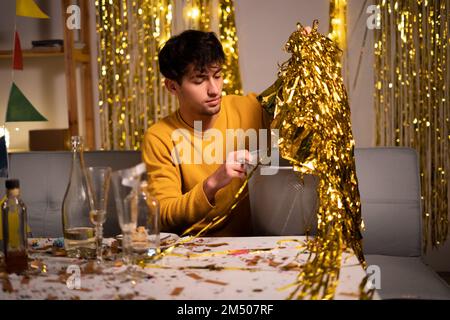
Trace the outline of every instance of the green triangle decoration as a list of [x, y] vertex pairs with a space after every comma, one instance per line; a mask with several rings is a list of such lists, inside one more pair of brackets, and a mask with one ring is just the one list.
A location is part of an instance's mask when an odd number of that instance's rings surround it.
[[6, 118], [6, 122], [32, 121], [49, 121], [39, 113], [16, 85], [13, 81], [10, 92], [7, 109]]

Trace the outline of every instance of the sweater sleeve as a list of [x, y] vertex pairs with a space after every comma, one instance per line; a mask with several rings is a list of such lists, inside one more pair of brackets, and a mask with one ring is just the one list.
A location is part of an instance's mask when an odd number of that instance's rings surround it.
[[182, 180], [179, 166], [172, 160], [170, 144], [165, 144], [160, 138], [148, 130], [144, 138], [143, 149], [143, 160], [146, 164], [148, 177], [149, 191], [160, 201], [160, 218], [162, 229], [167, 231], [180, 232], [202, 219], [214, 208], [209, 202], [203, 190], [203, 182], [199, 183], [186, 193], [182, 194]]

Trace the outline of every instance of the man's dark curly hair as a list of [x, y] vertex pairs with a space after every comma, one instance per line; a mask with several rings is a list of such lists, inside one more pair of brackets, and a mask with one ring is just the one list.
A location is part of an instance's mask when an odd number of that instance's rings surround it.
[[183, 76], [188, 72], [189, 65], [193, 64], [195, 70], [203, 72], [210, 66], [216, 64], [222, 65], [225, 60], [224, 52], [221, 44], [216, 35], [212, 32], [206, 32], [195, 30], [187, 30], [173, 37], [168, 40], [160, 51], [158, 55], [160, 71], [167, 78], [176, 81], [181, 85]]

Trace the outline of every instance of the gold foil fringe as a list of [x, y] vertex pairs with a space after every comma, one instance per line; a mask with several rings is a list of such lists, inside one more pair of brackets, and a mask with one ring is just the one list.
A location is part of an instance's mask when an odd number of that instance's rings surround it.
[[449, 33], [450, 23], [450, 0], [429, 1], [425, 0], [409, 1], [379, 0], [376, 2], [381, 16], [381, 29], [374, 30], [375, 60], [375, 92], [374, 97], [376, 113], [376, 125], [377, 129], [376, 144], [386, 146], [404, 146], [416, 149], [419, 155], [421, 180], [424, 251], [429, 245], [435, 247], [443, 243], [448, 237], [449, 192], [448, 188], [450, 164], [449, 148], [450, 134], [449, 126], [450, 76], [450, 37]]
[[171, 36], [173, 0], [138, 0], [114, 1], [96, 0], [98, 42], [99, 94], [99, 102], [101, 145], [102, 149], [111, 150], [123, 149], [128, 150], [139, 150], [142, 137], [146, 129], [157, 120], [175, 109], [175, 101], [162, 87], [162, 79], [159, 72], [157, 56], [159, 47]]
[[338, 57], [340, 63], [343, 67], [343, 77], [349, 91], [349, 79], [350, 75], [349, 72], [348, 59], [347, 36], [347, 0], [329, 0], [329, 29], [328, 38], [334, 41], [343, 54]]
[[[359, 193], [354, 160], [354, 147], [347, 94], [342, 79], [338, 59], [341, 52], [333, 41], [317, 32], [318, 22], [314, 20], [312, 32], [307, 35], [301, 24], [290, 37], [285, 47], [286, 51], [292, 54], [291, 58], [280, 67], [278, 81], [259, 96], [261, 103], [274, 117], [270, 128], [279, 130], [278, 143], [282, 157], [289, 160], [296, 171], [302, 174], [312, 174], [319, 177], [318, 193], [320, 201], [318, 212], [318, 232], [314, 240], [306, 242], [311, 254], [298, 277], [296, 288], [288, 298], [333, 299], [338, 282], [342, 253], [348, 247], [352, 248], [361, 263], [365, 265], [362, 249], [361, 232], [362, 224]], [[360, 298], [370, 298], [372, 293], [363, 286]]]
[[239, 95], [243, 94], [241, 78], [240, 77], [238, 43], [237, 31], [235, 24], [235, 16], [233, 0], [219, 0], [219, 31], [221, 43], [222, 43], [226, 59], [223, 69], [224, 78], [223, 95], [227, 95], [232, 94]]

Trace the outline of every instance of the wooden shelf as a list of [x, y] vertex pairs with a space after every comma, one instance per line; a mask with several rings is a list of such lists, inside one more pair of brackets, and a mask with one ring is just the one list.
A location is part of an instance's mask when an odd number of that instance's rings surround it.
[[[24, 58], [34, 58], [49, 57], [53, 57], [64, 56], [64, 52], [62, 50], [54, 51], [45, 51], [27, 50], [23, 50], [22, 53]], [[90, 62], [90, 56], [81, 49], [73, 49], [73, 59], [78, 62], [85, 63]], [[7, 59], [12, 58], [12, 51], [8, 50], [0, 50], [0, 59]]]
[[[59, 56], [63, 57], [64, 53], [62, 49], [57, 49], [59, 50], [52, 51], [48, 51], [28, 50], [22, 50], [22, 54], [24, 58], [30, 58], [51, 57], [55, 57]], [[3, 59], [12, 58], [12, 51], [10, 50], [0, 50], [0, 59]]]
[[89, 63], [90, 61], [90, 55], [86, 53], [85, 53], [83, 49], [73, 49], [73, 58], [76, 62], [85, 63]]

